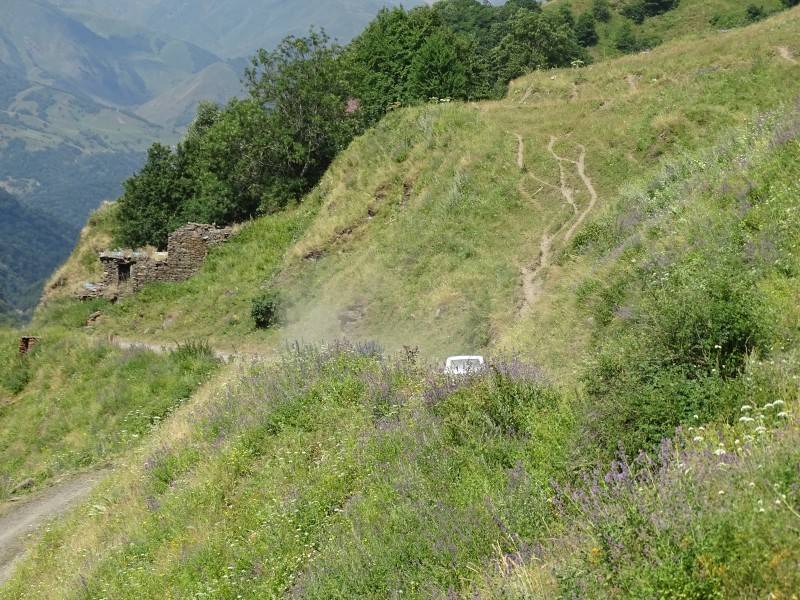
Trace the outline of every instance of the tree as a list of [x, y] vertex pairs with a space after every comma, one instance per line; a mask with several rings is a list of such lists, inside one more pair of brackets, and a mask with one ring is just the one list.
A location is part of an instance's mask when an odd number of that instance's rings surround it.
[[616, 33], [614, 40], [615, 47], [623, 53], [632, 53], [637, 52], [642, 49], [641, 42], [636, 35], [630, 22], [626, 20], [621, 26]]
[[352, 101], [357, 100], [351, 75], [346, 69], [348, 62], [341, 60], [343, 51], [341, 47], [331, 42], [324, 32], [311, 31], [306, 38], [287, 37], [272, 53], [260, 49], [246, 73], [246, 81], [251, 100], [269, 116], [266, 125], [269, 137], [259, 167], [270, 178], [265, 187], [264, 209], [281, 208], [289, 199], [299, 197], [316, 183], [332, 160], [364, 126], [365, 120], [359, 109], [348, 111], [349, 106], [357, 106]]
[[433, 97], [465, 98], [468, 93], [468, 83], [467, 70], [462, 57], [467, 47], [455, 35], [444, 30], [440, 30], [433, 34], [415, 55], [412, 61], [409, 77], [409, 93], [413, 98], [425, 100]]
[[588, 47], [596, 45], [599, 38], [596, 30], [594, 14], [590, 12], [585, 12], [580, 15], [576, 22], [575, 29], [575, 35], [579, 44], [584, 47]]
[[757, 5], [751, 4], [746, 8], [745, 15], [748, 22], [756, 22], [766, 17], [766, 13], [763, 7]]
[[560, 19], [567, 27], [571, 28], [575, 28], [575, 20], [570, 4], [562, 4], [558, 7], [557, 14]]
[[167, 239], [180, 209], [182, 193], [177, 156], [169, 147], [156, 143], [149, 149], [146, 163], [139, 173], [125, 182], [123, 197], [119, 200], [118, 223], [116, 234], [117, 242], [124, 246], [137, 247], [151, 244], [161, 248], [166, 248]]
[[438, 16], [430, 7], [420, 7], [409, 11], [400, 8], [384, 9], [351, 44], [346, 53], [346, 60], [350, 66], [356, 86], [356, 95], [363, 103], [366, 116], [370, 122], [376, 122], [392, 105], [408, 103], [411, 99], [408, 95], [411, 66], [416, 54], [426, 42], [441, 26]]
[[588, 61], [587, 53], [578, 43], [573, 29], [569, 28], [559, 16], [545, 11], [540, 12], [518, 11], [509, 23], [509, 31], [500, 43], [493, 51], [492, 59], [494, 67], [502, 80], [507, 81], [537, 68], [563, 67], [568, 66], [575, 60]]

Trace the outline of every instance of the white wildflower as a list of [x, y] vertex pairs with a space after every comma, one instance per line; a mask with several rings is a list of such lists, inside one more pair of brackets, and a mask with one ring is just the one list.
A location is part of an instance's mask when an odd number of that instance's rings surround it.
[[752, 410], [752, 406], [750, 405], [743, 405], [740, 410], [742, 411], [740, 412], [746, 412]]
[[727, 453], [725, 449], [720, 447], [721, 448], [717, 448], [714, 452], [715, 455], [720, 456], [721, 456]]
[[755, 419], [751, 417], [745, 416], [741, 417], [740, 417], [739, 421], [743, 423], [746, 423], [753, 422]]
[[776, 415], [781, 418], [788, 418], [789, 415], [788, 412], [784, 411], [781, 412]]
[[756, 433], [761, 434], [765, 433], [767, 429], [763, 426], [757, 426], [755, 430]]
[[780, 400], [775, 400], [773, 403], [774, 406], [784, 406], [785, 404], [785, 402], [784, 401], [779, 399]]
[[695, 436], [693, 439], [694, 442], [701, 442], [705, 439], [701, 436]]

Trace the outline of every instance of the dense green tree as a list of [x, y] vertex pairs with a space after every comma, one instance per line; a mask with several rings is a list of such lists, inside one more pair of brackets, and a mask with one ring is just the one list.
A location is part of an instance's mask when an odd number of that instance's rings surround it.
[[540, 68], [569, 66], [574, 60], [588, 60], [587, 54], [577, 41], [573, 30], [565, 24], [559, 15], [547, 12], [518, 11], [509, 23], [509, 31], [493, 53], [493, 65], [504, 81], [517, 77], [531, 70]]
[[161, 144], [154, 144], [149, 150], [145, 165], [139, 173], [125, 182], [123, 196], [119, 202], [117, 239], [121, 244], [134, 247], [152, 244], [164, 249], [173, 223], [178, 212], [183, 194], [176, 155], [170, 148]]
[[467, 71], [463, 58], [463, 51], [467, 49], [465, 44], [460, 41], [455, 34], [441, 30], [431, 35], [426, 42], [415, 55], [411, 66], [409, 78], [409, 90], [412, 97], [422, 99], [434, 97], [465, 98], [468, 94], [468, 84]]
[[760, 20], [766, 17], [766, 13], [763, 7], [755, 4], [751, 4], [747, 6], [745, 12], [746, 20], [749, 22], [755, 22]]
[[409, 11], [399, 8], [383, 10], [351, 44], [347, 52], [347, 58], [356, 81], [357, 96], [363, 104], [366, 115], [372, 121], [377, 120], [390, 106], [410, 102], [409, 81], [412, 63], [416, 54], [433, 34], [442, 27], [434, 11], [426, 6]]
[[575, 28], [575, 18], [570, 5], [568, 4], [560, 4], [556, 12], [556, 13], [562, 22], [570, 28]]
[[678, 6], [679, 0], [631, 0], [621, 8], [621, 13], [636, 23], [642, 23], [646, 17], [662, 14], [671, 10]]
[[259, 51], [245, 75], [251, 98], [268, 114], [266, 148], [261, 160], [270, 180], [266, 182], [265, 208], [272, 209], [285, 205], [288, 198], [298, 197], [316, 183], [337, 153], [342, 150], [363, 127], [364, 118], [355, 103], [354, 88], [346, 62], [339, 59], [342, 54], [342, 48], [330, 42], [325, 34], [312, 31], [307, 38], [288, 37], [273, 52]]
[[599, 39], [596, 27], [595, 16], [590, 12], [585, 12], [579, 16], [576, 22], [575, 29], [575, 35], [579, 44], [584, 47], [588, 47], [596, 45]]
[[642, 49], [642, 45], [633, 28], [629, 21], [625, 21], [617, 31], [614, 37], [614, 44], [617, 49], [624, 53], [632, 53], [637, 52]]

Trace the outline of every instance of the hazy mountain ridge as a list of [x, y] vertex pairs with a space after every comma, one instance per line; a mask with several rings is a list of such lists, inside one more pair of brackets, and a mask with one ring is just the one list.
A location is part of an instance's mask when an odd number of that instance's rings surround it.
[[[382, 7], [400, 5], [399, 0], [329, 0], [325, 2], [314, 2], [310, 0], [271, 0], [255, 3], [244, 0], [227, 0], [220, 2], [201, 0], [195, 2], [167, 0], [143, 0], [119, 5], [101, 0], [52, 0], [55, 5], [77, 13], [90, 12], [134, 23], [155, 31], [165, 32], [179, 39], [190, 40], [224, 57], [247, 56], [260, 47], [269, 48], [275, 46], [285, 35], [306, 33], [310, 25], [323, 26], [331, 36], [346, 41], [358, 33]], [[408, 6], [424, 3], [417, 0], [401, 3]]]

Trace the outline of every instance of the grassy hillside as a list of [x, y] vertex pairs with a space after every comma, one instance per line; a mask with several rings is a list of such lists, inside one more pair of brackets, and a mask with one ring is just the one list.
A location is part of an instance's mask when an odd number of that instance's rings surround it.
[[[216, 253], [198, 279], [176, 286], [156, 286], [109, 309], [104, 332], [161, 339], [182, 339], [191, 333], [208, 336], [219, 344], [271, 345], [277, 340], [350, 338], [379, 340], [389, 348], [418, 345], [429, 357], [492, 348], [515, 348], [552, 369], [571, 373], [575, 351], [582, 355], [588, 342], [585, 324], [561, 299], [572, 294], [579, 278], [594, 266], [578, 261], [567, 266], [564, 251], [583, 225], [603, 215], [616, 203], [622, 184], [652, 171], [668, 156], [703, 148], [729, 128], [752, 122], [760, 113], [790, 103], [799, 91], [794, 85], [797, 64], [781, 56], [779, 48], [793, 49], [798, 16], [796, 10], [745, 30], [669, 44], [652, 52], [585, 68], [535, 74], [512, 83], [507, 100], [477, 105], [450, 104], [398, 110], [356, 142], [337, 160], [302, 210], [249, 223], [243, 234]], [[249, 302], [263, 287], [279, 287], [287, 308], [287, 323], [277, 334], [256, 332], [247, 316]], [[566, 194], [562, 193], [558, 157], [577, 161], [585, 148], [584, 169], [596, 201], [573, 163], [562, 161]], [[548, 239], [545, 268], [537, 271], [545, 233]]]
[[0, 469], [0, 503], [15, 490], [26, 492], [48, 482], [52, 478], [107, 462], [134, 445], [176, 407], [185, 402], [214, 369], [216, 361], [206, 348], [200, 345], [187, 345], [164, 357], [140, 350], [119, 350], [107, 344], [90, 342], [86, 337], [59, 327], [49, 327], [36, 331], [43, 341], [29, 356], [17, 356], [18, 333], [0, 331], [0, 454], [4, 457]]
[[[799, 8], [746, 29], [674, 40], [651, 52], [581, 68], [534, 74], [512, 83], [506, 100], [490, 103], [429, 105], [395, 111], [342, 154], [303, 205], [249, 223], [228, 243], [214, 251], [200, 275], [180, 285], [155, 285], [115, 305], [69, 300], [74, 285], [97, 276], [93, 253], [109, 234], [114, 207], [99, 211], [30, 326], [44, 341], [28, 362], [11, 360], [16, 332], [2, 332], [0, 451], [12, 457], [10, 481], [31, 472], [39, 480], [114, 456], [119, 467], [85, 505], [45, 531], [0, 598], [697, 598], [792, 598], [799, 586], [798, 381], [800, 374], [800, 123]], [[274, 358], [227, 365], [187, 403], [182, 401], [214, 368], [200, 345], [165, 358], [116, 350], [101, 342], [113, 334], [161, 342], [203, 337], [220, 347], [252, 347]], [[445, 354], [473, 350], [500, 355], [483, 374], [453, 380], [429, 365]], [[280, 328], [257, 332], [248, 316], [252, 298], [270, 288], [279, 292], [286, 314]], [[45, 410], [56, 401], [64, 403], [64, 421]], [[299, 338], [326, 345], [276, 347]], [[98, 308], [104, 314], [89, 330], [83, 323]], [[41, 435], [43, 445], [21, 443]]]
[[[765, 0], [761, 2], [749, 3], [738, 0], [709, 0], [702, 2], [680, 1], [675, 8], [661, 15], [650, 17], [640, 24], [632, 23], [618, 12], [628, 2], [611, 0], [609, 4], [613, 17], [607, 22], [597, 22], [596, 27], [599, 38], [597, 46], [591, 49], [593, 57], [597, 60], [605, 60], [622, 55], [615, 45], [617, 35], [625, 22], [629, 22], [632, 26], [633, 31], [638, 38], [658, 44], [689, 35], [703, 34], [714, 31], [729, 30], [750, 24], [746, 11], [749, 5], [757, 6], [763, 9], [764, 15], [775, 13], [785, 8], [782, 0]], [[545, 5], [548, 10], [556, 10], [565, 5], [569, 6], [576, 16], [592, 9], [593, 0], [552, 0]]]
[[[552, 385], [539, 370], [517, 362], [495, 362], [489, 374], [455, 381], [432, 372], [411, 357], [381, 358], [374, 346], [338, 344], [321, 351], [299, 347], [276, 364], [244, 367], [182, 409], [129, 457], [130, 468], [109, 480], [87, 507], [51, 530], [0, 597], [166, 597], [441, 598], [667, 597], [716, 598], [790, 597], [798, 585], [797, 409], [800, 239], [800, 112], [788, 106], [726, 133], [713, 148], [688, 153], [657, 175], [629, 185], [619, 201], [571, 242], [573, 254], [602, 267], [563, 300], [579, 313], [596, 348], [591, 365], [580, 368], [586, 390], [576, 399], [569, 387]], [[594, 452], [610, 457], [619, 438], [635, 442], [670, 435], [678, 422], [685, 425], [651, 455], [621, 454], [602, 471], [592, 471]]]

